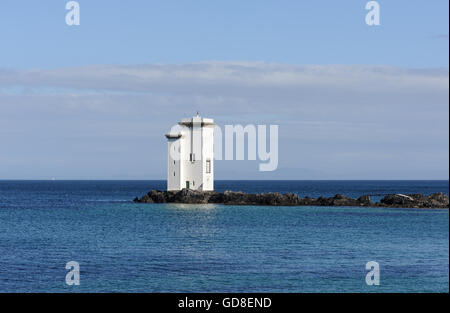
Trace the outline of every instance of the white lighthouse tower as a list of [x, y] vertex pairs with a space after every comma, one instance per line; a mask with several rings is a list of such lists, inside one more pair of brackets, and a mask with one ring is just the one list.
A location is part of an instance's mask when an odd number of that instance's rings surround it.
[[205, 191], [212, 191], [214, 188], [214, 151], [213, 146], [214, 138], [213, 134], [215, 125], [213, 119], [199, 117], [198, 112], [196, 117], [183, 119], [177, 124], [181, 127], [177, 131], [166, 134], [168, 141], [168, 161], [167, 184], [167, 190], [180, 190], [184, 188], [189, 189]]

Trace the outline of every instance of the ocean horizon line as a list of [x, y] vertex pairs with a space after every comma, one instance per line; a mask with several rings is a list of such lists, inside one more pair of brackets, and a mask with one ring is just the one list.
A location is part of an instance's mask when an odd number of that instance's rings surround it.
[[[333, 181], [354, 182], [363, 181], [398, 182], [411, 182], [424, 181], [422, 182], [431, 181], [435, 181], [448, 182], [450, 179], [215, 179], [215, 182], [223, 182], [235, 181], [240, 182], [258, 181], [262, 182], [277, 181], [290, 182], [288, 181], [297, 182], [301, 181], [305, 182], [312, 181], [317, 182], [324, 181], [322, 182]], [[142, 181], [157, 182], [166, 181], [166, 179], [0, 179], [0, 182], [21, 181], [32, 181], [36, 182], [43, 181], [47, 182], [50, 181], [69, 182], [78, 181], [82, 182], [91, 181], [100, 181], [98, 182], [107, 181]]]

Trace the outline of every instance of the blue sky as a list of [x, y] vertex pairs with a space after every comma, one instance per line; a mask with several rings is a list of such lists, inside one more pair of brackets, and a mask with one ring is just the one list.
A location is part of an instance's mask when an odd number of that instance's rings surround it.
[[4, 0], [0, 2], [0, 30], [3, 43], [1, 65], [15, 68], [76, 66], [90, 64], [113, 64], [182, 63], [210, 60], [233, 61], [259, 61], [292, 64], [377, 64], [416, 67], [448, 67], [448, 1], [442, 0], [428, 1], [379, 1], [381, 8], [381, 26], [369, 28], [365, 23], [365, 1], [355, 0], [346, 1], [226, 0], [221, 1], [199, 0], [133, 1], [129, 2], [114, 0], [79, 1], [81, 9], [81, 24], [78, 28], [65, 26], [65, 0], [30, 1]]
[[219, 124], [280, 124], [279, 170], [269, 173], [258, 173], [257, 162], [216, 162], [216, 179], [448, 179], [448, 55], [448, 1], [381, 1], [381, 25], [369, 27], [365, 23], [365, 1], [200, 1], [80, 1], [82, 25], [69, 27], [65, 23], [65, 0], [34, 1], [2, 0], [0, 7], [0, 179], [160, 179], [165, 178], [165, 141], [162, 135], [179, 119], [200, 110], [203, 115], [215, 118]]

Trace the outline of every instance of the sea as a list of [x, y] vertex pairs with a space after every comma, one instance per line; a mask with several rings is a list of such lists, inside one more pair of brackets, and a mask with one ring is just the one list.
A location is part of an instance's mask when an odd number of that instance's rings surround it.
[[[161, 204], [138, 204], [131, 201], [153, 189], [165, 190], [165, 181], [5, 181], [0, 181], [0, 292], [237, 292], [407, 292], [449, 292], [449, 209], [370, 208], [360, 207], [294, 207]], [[352, 197], [370, 195], [375, 202], [388, 193], [449, 193], [449, 181], [215, 181], [215, 190], [239, 190], [250, 193], [269, 192], [296, 193], [302, 197], [332, 196], [339, 193]], [[67, 265], [76, 263], [79, 267], [79, 277], [74, 268]]]

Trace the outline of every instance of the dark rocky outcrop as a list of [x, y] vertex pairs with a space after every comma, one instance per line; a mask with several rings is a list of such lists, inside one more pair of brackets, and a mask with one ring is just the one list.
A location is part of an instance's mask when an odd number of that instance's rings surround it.
[[226, 191], [222, 193], [214, 191], [199, 191], [184, 189], [180, 191], [162, 191], [152, 190], [141, 198], [135, 198], [133, 202], [144, 203], [174, 203], [197, 204], [205, 204], [210, 203], [230, 205], [251, 205], [274, 206], [344, 206], [387, 207], [422, 208], [449, 208], [449, 200], [448, 196], [442, 193], [438, 193], [427, 196], [420, 194], [406, 195], [400, 194], [388, 195], [376, 203], [371, 202], [370, 196], [366, 195], [362, 196], [357, 199], [350, 198], [340, 194], [330, 198], [320, 197], [316, 199], [308, 197], [302, 198], [295, 194], [291, 193], [284, 194], [278, 193], [271, 193], [249, 194], [239, 191]]
[[427, 196], [420, 194], [402, 195], [404, 194], [387, 195], [377, 203], [381, 206], [396, 207], [425, 208], [449, 208], [449, 197], [442, 193], [436, 193], [431, 195]]

